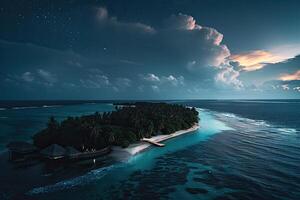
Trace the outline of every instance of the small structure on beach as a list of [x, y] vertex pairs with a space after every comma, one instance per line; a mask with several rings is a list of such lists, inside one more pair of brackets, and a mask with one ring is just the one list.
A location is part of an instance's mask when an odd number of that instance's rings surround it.
[[25, 154], [35, 152], [37, 149], [34, 145], [27, 142], [17, 141], [15, 142], [10, 142], [7, 146], [8, 149], [12, 152], [18, 153], [21, 154]]
[[33, 144], [26, 142], [18, 141], [14, 141], [16, 142], [10, 142], [7, 146], [8, 150], [9, 148], [10, 156], [10, 160], [22, 160], [26, 159], [26, 155], [27, 157], [28, 155], [36, 152], [37, 150], [37, 149]]
[[44, 149], [40, 152], [43, 156], [49, 159], [55, 160], [58, 159], [62, 158], [66, 155], [66, 151], [62, 146], [55, 144], [53, 144]]
[[74, 160], [72, 161], [79, 160], [92, 159], [109, 154], [111, 151], [111, 147], [109, 146], [107, 147], [106, 147], [102, 149], [92, 151], [82, 152], [77, 153], [70, 156], [69, 159], [70, 160]]
[[82, 153], [76, 149], [75, 148], [71, 146], [67, 146], [65, 149], [66, 151], [65, 155], [69, 158], [72, 158], [77, 156]]

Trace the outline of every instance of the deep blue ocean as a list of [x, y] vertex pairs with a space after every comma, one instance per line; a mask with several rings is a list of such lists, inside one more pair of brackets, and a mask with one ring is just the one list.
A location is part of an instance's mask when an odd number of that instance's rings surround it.
[[4, 146], [9, 142], [15, 140], [23, 140], [30, 141], [33, 134], [44, 127], [49, 117], [54, 115], [59, 121], [69, 116], [76, 116], [98, 112], [110, 111], [114, 109], [112, 102], [106, 101], [32, 101], [20, 102], [4, 101], [0, 102], [0, 199], [70, 199], [74, 200], [86, 199], [208, 199], [223, 200], [227, 199], [284, 200], [300, 200], [300, 100], [190, 100], [188, 101], [169, 101], [169, 103], [177, 103], [196, 107], [199, 112], [201, 128], [194, 132], [167, 141], [165, 148], [152, 148], [122, 162], [115, 162], [109, 158], [93, 165], [85, 166], [66, 166], [56, 167], [43, 163], [15, 164], [7, 161], [9, 157]]

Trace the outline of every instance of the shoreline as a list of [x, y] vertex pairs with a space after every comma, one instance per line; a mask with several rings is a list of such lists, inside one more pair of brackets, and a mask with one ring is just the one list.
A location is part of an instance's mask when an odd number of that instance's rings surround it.
[[[140, 141], [140, 142], [135, 143], [128, 146], [129, 147], [123, 148], [118, 146], [114, 146], [112, 147], [112, 151], [109, 156], [113, 157], [114, 158], [119, 161], [126, 160], [126, 158], [133, 156], [146, 150], [153, 145], [147, 142]], [[192, 132], [197, 130], [201, 127], [200, 126], [198, 122], [191, 127], [187, 129], [177, 131], [170, 134], [164, 135], [152, 136], [154, 137], [148, 138], [151, 140], [158, 143], [164, 141]]]

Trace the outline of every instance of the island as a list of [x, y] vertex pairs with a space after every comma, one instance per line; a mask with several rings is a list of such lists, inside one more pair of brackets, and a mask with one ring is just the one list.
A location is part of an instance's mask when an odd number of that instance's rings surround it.
[[150, 103], [142, 102], [121, 106], [116, 106], [115, 111], [109, 112], [105, 112], [101, 114], [97, 112], [95, 114], [78, 117], [69, 117], [61, 122], [59, 122], [53, 117], [50, 118], [46, 128], [42, 130], [33, 136], [34, 145], [40, 148], [44, 148], [53, 144], [57, 144], [63, 146], [71, 146], [80, 150], [98, 150], [113, 145], [127, 147], [132, 143], [139, 141], [143, 138], [150, 138], [154, 136], [171, 134], [177, 131], [190, 128], [198, 122], [198, 113], [195, 108], [189, 108], [181, 105], [162, 103]]
[[147, 148], [152, 144], [159, 146], [165, 146], [160, 142], [197, 129], [199, 119], [197, 109], [176, 104], [159, 103], [137, 102], [136, 103], [116, 104], [114, 111], [101, 113], [97, 112], [90, 115], [85, 115], [78, 117], [68, 117], [62, 121], [57, 121], [54, 117], [50, 117], [48, 122], [46, 128], [40, 131], [33, 136], [33, 145], [18, 143], [9, 144], [10, 149], [20, 154], [20, 152], [33, 152], [35, 148], [44, 158], [48, 158], [54, 160], [62, 158], [67, 158], [72, 160], [91, 159], [110, 153], [113, 148], [115, 156], [121, 152], [127, 152], [133, 155]]

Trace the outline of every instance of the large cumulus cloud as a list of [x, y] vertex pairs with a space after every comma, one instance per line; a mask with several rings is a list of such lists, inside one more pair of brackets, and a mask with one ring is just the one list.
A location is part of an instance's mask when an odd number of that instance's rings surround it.
[[[217, 80], [216, 77], [227, 72], [227, 79], [218, 79], [218, 81], [213, 81], [213, 85], [225, 81], [227, 85], [238, 88], [242, 85], [238, 79], [237, 72], [226, 60], [230, 55], [230, 52], [226, 45], [222, 43], [223, 35], [213, 28], [199, 25], [193, 17], [188, 15], [182, 14], [173, 15], [163, 21], [162, 25], [153, 26], [144, 24], [139, 22], [125, 22], [119, 21], [116, 17], [110, 16], [107, 10], [101, 7], [97, 9], [96, 16], [96, 23], [98, 23], [98, 36], [95, 40], [102, 49], [104, 43], [106, 51], [99, 55], [104, 59], [123, 60], [127, 60], [133, 63], [143, 63], [143, 68], [140, 73], [144, 71], [150, 73], [173, 74], [178, 76], [182, 75], [191, 80], [201, 82], [205, 80], [205, 84], [208, 83], [206, 79]], [[106, 46], [106, 41], [111, 41]], [[94, 54], [94, 50], [88, 54]], [[238, 82], [239, 86], [235, 86]]]
[[[31, 88], [40, 90], [40, 85], [37, 89], [34, 85], [38, 79], [48, 83], [48, 91], [64, 91], [64, 96], [76, 92], [80, 96], [83, 89], [87, 95], [87, 98], [113, 98], [119, 95], [129, 95], [133, 97], [140, 91], [142, 97], [168, 97], [177, 96], [179, 91], [183, 96], [188, 95], [189, 91], [200, 93], [209, 89], [216, 92], [225, 86], [230, 89], [241, 89], [244, 85], [239, 79], [239, 72], [231, 65], [227, 59], [231, 54], [226, 45], [222, 43], [223, 35], [213, 28], [201, 26], [193, 17], [181, 13], [162, 20], [162, 24], [151, 25], [140, 22], [123, 21], [112, 15], [104, 8], [92, 8], [92, 22], [87, 24], [83, 18], [79, 23], [85, 23], [87, 28], [74, 43], [72, 50], [66, 49], [54, 49], [31, 44], [22, 44], [0, 41], [2, 50], [6, 52], [1, 62], [4, 66], [15, 65], [13, 69], [6, 67], [2, 72], [3, 80], [12, 74], [25, 84], [30, 84]], [[50, 94], [61, 94], [58, 92]]]
[[221, 65], [224, 61], [230, 54], [230, 52], [226, 45], [221, 44], [223, 37], [223, 35], [213, 28], [207, 27], [203, 27], [197, 24], [195, 20], [192, 16], [181, 14], [177, 14], [179, 15], [174, 15], [167, 19], [165, 21], [163, 29], [160, 32], [159, 38], [170, 52], [174, 51], [176, 55], [178, 55], [180, 59], [188, 65], [188, 69], [192, 70], [202, 68], [208, 66], [217, 66]]

